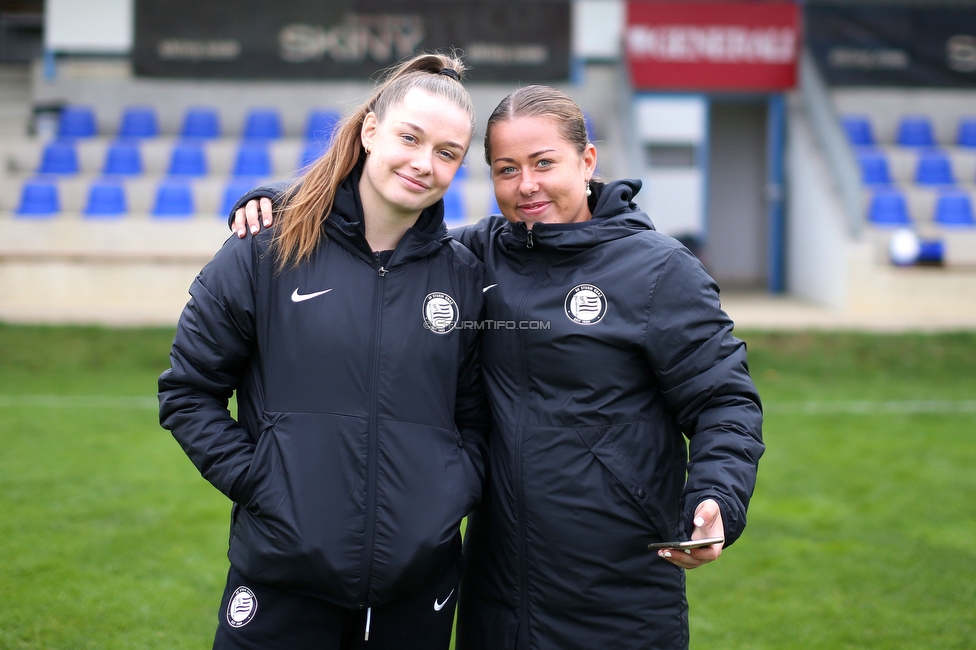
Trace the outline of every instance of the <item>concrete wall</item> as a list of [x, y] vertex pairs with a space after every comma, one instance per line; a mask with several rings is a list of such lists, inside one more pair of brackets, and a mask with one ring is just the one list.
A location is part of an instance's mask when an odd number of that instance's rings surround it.
[[12, 322], [52, 322], [130, 324], [174, 324], [189, 297], [187, 291], [196, 274], [212, 257], [230, 234], [223, 219], [155, 220], [129, 218], [123, 221], [93, 221], [63, 215], [51, 220], [27, 220], [0, 217], [0, 227], [5, 235], [0, 240], [0, 320]]
[[798, 105], [795, 96], [789, 103], [786, 153], [787, 183], [788, 187], [786, 236], [787, 290], [791, 294], [820, 305], [840, 309], [847, 305], [847, 287], [850, 271], [847, 258], [850, 245], [843, 208], [831, 181], [825, 161], [815, 142], [808, 120]]

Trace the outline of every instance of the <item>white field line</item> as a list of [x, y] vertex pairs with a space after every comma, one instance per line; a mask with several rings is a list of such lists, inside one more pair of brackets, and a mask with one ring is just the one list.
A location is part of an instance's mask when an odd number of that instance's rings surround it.
[[[843, 414], [860, 415], [911, 414], [976, 413], [976, 400], [888, 400], [884, 401], [815, 401], [769, 402], [764, 405], [764, 411], [774, 413], [820, 415]], [[0, 408], [9, 407], [80, 408], [158, 409], [158, 401], [155, 396], [129, 397], [96, 395], [90, 396], [35, 395], [0, 395]]]
[[765, 405], [765, 411], [775, 413], [818, 415], [877, 415], [961, 413], [976, 413], [976, 400], [887, 400], [885, 401], [815, 401], [773, 402]]
[[69, 408], [75, 409], [82, 408], [113, 409], [158, 409], [159, 405], [156, 396], [135, 397], [107, 396], [99, 395], [91, 396], [69, 395], [0, 395], [0, 408], [9, 407]]

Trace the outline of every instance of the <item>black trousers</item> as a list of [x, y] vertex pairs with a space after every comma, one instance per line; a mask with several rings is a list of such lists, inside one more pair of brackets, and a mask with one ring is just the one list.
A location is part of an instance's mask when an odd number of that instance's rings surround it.
[[426, 588], [413, 595], [370, 609], [346, 609], [316, 598], [250, 580], [231, 566], [218, 617], [219, 622], [213, 648], [219, 650], [448, 650], [452, 632], [459, 580], [463, 567], [462, 561]]

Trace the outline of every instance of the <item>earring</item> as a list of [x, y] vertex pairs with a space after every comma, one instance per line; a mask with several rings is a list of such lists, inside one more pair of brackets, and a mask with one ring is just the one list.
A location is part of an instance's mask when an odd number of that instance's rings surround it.
[[591, 196], [592, 192], [590, 187], [589, 185], [589, 181], [585, 181], [585, 194], [587, 197]]
[[369, 145], [365, 145], [364, 148], [366, 154], [369, 155], [370, 153]]

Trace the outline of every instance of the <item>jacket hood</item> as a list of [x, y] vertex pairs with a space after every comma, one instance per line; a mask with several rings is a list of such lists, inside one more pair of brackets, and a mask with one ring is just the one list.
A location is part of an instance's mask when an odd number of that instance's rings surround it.
[[[588, 249], [596, 245], [642, 232], [655, 229], [649, 217], [632, 200], [642, 187], [642, 181], [634, 179], [623, 179], [606, 183], [593, 181], [590, 185], [592, 192], [588, 202], [592, 217], [590, 221], [566, 224], [536, 223], [532, 228], [531, 247], [543, 250], [555, 250], [569, 252]], [[524, 221], [507, 225], [506, 232], [502, 234], [501, 240], [506, 247], [529, 247], [529, 231]]]

